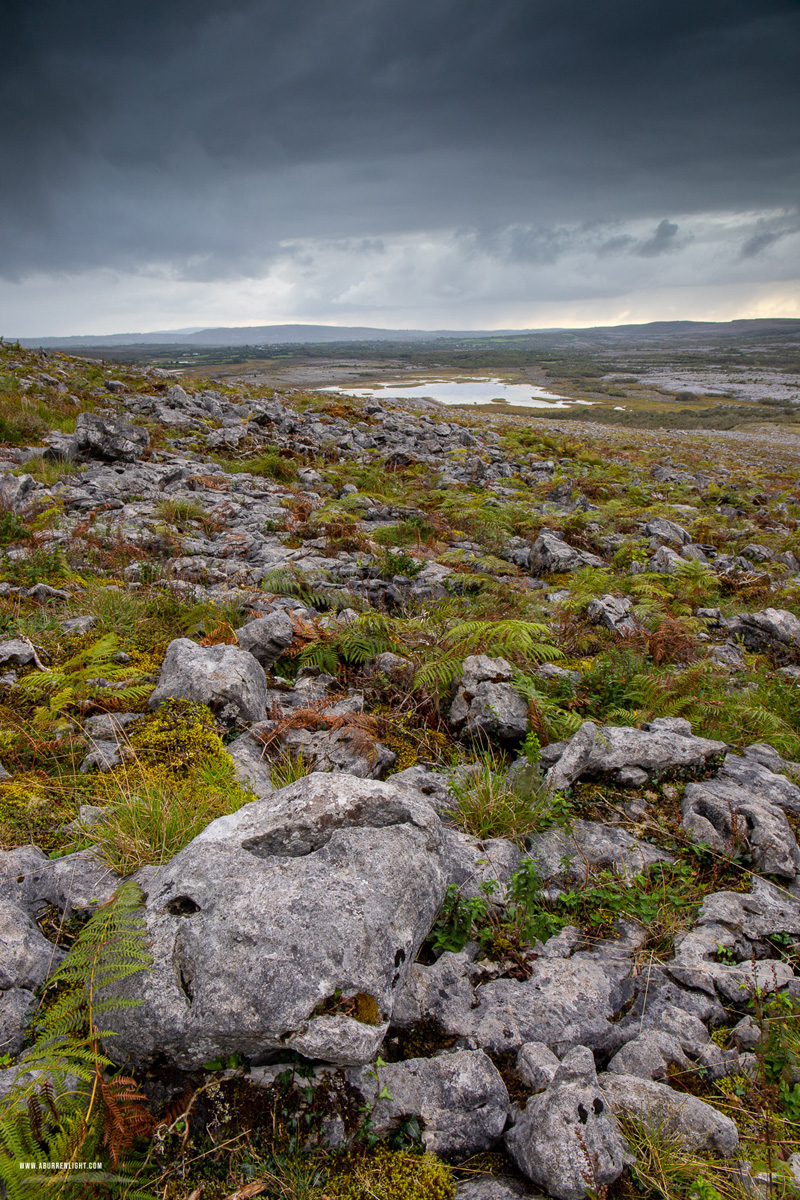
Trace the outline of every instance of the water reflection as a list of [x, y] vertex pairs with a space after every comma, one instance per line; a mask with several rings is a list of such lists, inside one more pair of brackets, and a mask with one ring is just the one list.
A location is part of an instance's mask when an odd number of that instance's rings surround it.
[[498, 379], [485, 377], [460, 380], [451, 380], [430, 378], [409, 383], [383, 385], [379, 384], [359, 388], [329, 387], [323, 390], [358, 397], [373, 396], [377, 399], [428, 398], [447, 405], [483, 405], [496, 402], [498, 409], [508, 406], [532, 408], [563, 409], [576, 404], [587, 404], [591, 402], [570, 400], [531, 384], [510, 384]]

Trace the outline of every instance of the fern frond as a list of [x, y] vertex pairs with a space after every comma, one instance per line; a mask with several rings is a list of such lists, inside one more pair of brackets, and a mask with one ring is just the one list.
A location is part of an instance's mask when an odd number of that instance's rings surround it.
[[[61, 1200], [80, 1200], [86, 1186], [68, 1168], [29, 1176], [19, 1171], [19, 1162], [72, 1162], [97, 1159], [101, 1144], [109, 1148], [114, 1164], [133, 1144], [135, 1137], [148, 1134], [153, 1124], [134, 1082], [126, 1077], [105, 1078], [113, 1063], [99, 1048], [98, 1014], [137, 1003], [102, 995], [102, 990], [151, 965], [142, 915], [142, 892], [131, 880], [122, 885], [114, 899], [94, 912], [49, 983], [63, 988], [37, 1025], [37, 1037], [0, 1109], [0, 1177], [8, 1200], [29, 1200], [51, 1193]], [[99, 1092], [101, 1102], [95, 1105], [93, 1097]]]

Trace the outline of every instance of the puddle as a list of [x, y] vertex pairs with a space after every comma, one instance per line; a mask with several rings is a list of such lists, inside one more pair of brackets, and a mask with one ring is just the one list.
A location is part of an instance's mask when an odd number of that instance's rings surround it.
[[525, 384], [509, 384], [494, 378], [476, 378], [456, 381], [433, 378], [405, 384], [392, 384], [353, 388], [341, 387], [329, 387], [321, 390], [357, 397], [370, 397], [391, 399], [418, 398], [432, 399], [446, 405], [483, 405], [496, 402], [498, 410], [511, 406], [530, 408], [564, 409], [576, 404], [591, 405], [588, 401], [570, 400], [535, 385]]

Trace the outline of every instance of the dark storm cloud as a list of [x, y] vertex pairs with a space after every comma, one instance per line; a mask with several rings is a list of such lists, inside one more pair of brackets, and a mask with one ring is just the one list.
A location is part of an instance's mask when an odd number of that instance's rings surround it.
[[676, 248], [676, 237], [679, 227], [676, 223], [663, 219], [658, 225], [652, 235], [637, 247], [635, 252], [642, 257], [654, 257], [672, 251]]
[[2, 180], [0, 184], [0, 269], [8, 278], [39, 270], [166, 265], [189, 280], [258, 276], [276, 257], [281, 240], [303, 238], [357, 239], [439, 228], [510, 229], [501, 252], [517, 262], [552, 263], [564, 250], [558, 230], [563, 222], [650, 220], [655, 231], [635, 248], [624, 230], [599, 253], [657, 257], [674, 246], [680, 213], [789, 207], [797, 196], [800, 11], [795, 0], [649, 0], [315, 0], [32, 0], [13, 6], [5, 24], [0, 77]]
[[741, 245], [740, 258], [744, 260], [758, 257], [764, 254], [771, 246], [785, 238], [800, 231], [800, 217], [796, 212], [778, 215], [768, 220], [759, 220], [757, 230]]

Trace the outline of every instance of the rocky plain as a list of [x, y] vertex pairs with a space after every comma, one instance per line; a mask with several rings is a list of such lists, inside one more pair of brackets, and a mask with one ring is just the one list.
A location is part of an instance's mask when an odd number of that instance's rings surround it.
[[[85, 1085], [64, 1074], [63, 1095], [103, 1094], [81, 1111], [105, 1167], [80, 1183], [65, 1173], [60, 1195], [151, 1195], [209, 1200], [233, 1196], [469, 1199], [787, 1196], [800, 1190], [800, 517], [798, 439], [788, 434], [617, 430], [559, 417], [446, 409], [434, 402], [373, 399], [209, 381], [0, 346], [0, 1026], [3, 1180], [15, 1197], [13, 1121], [49, 1096], [60, 1114], [56, 1067], [41, 1065], [42, 1030], [64, 987], [63, 966], [131, 881], [149, 962], [111, 981], [104, 1013], [88, 1027], [96, 1064]], [[126, 1080], [128, 1122], [114, 1141], [114, 1078]], [[57, 1115], [28, 1134], [45, 1155], [60, 1123]]]

